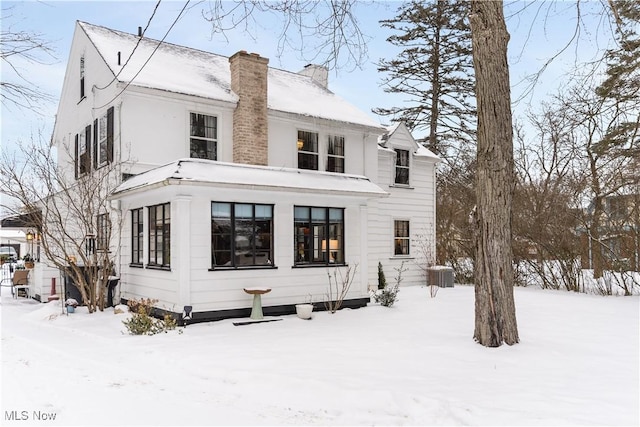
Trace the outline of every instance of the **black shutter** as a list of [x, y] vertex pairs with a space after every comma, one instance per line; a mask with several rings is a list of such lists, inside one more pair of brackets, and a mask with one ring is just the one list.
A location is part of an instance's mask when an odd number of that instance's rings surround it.
[[93, 161], [94, 169], [98, 169], [98, 155], [99, 151], [98, 130], [98, 119], [94, 119], [93, 130]]
[[78, 178], [78, 163], [79, 143], [79, 136], [77, 133], [75, 136], [74, 153], [73, 152], [74, 161], [74, 176], [77, 181]]
[[107, 112], [107, 160], [110, 164], [114, 158], [114, 107], [110, 107]]

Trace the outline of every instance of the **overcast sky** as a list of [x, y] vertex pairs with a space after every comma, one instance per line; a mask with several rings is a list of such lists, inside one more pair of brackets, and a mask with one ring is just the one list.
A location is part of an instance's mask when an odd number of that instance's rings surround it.
[[[54, 1], [2, 1], [2, 30], [26, 30], [38, 33], [54, 47], [55, 58], [43, 58], [47, 64], [18, 64], [28, 78], [54, 97], [54, 101], [44, 107], [41, 115], [2, 106], [2, 144], [6, 148], [19, 139], [27, 139], [40, 128], [48, 140], [51, 134], [76, 19], [135, 34], [139, 25], [145, 27], [156, 5], [156, 0], [135, 2], [77, 1], [70, 2]], [[513, 100], [521, 94], [525, 86], [516, 84], [527, 74], [539, 70], [547, 59], [557, 53], [570, 39], [575, 30], [576, 10], [575, 1], [562, 1], [551, 4], [541, 2], [527, 3], [506, 1], [505, 13], [512, 38], [509, 45], [509, 54]], [[201, 15], [208, 10], [210, 3], [206, 1], [190, 1], [187, 11], [168, 34], [165, 41], [228, 56], [240, 50], [255, 52], [270, 59], [270, 66], [297, 72], [308, 63], [309, 50], [304, 58], [295, 48], [286, 49], [279, 57], [278, 47], [279, 19], [263, 15], [258, 16], [259, 21], [251, 25], [250, 33], [238, 29], [227, 33], [226, 37], [212, 34], [211, 25]], [[398, 105], [403, 101], [399, 95], [386, 94], [380, 86], [382, 77], [376, 70], [375, 63], [382, 58], [392, 59], [396, 50], [385, 40], [390, 34], [388, 30], [380, 28], [379, 21], [395, 17], [400, 1], [371, 2], [367, 1], [357, 4], [356, 15], [360, 25], [368, 37], [368, 59], [361, 68], [345, 67], [330, 73], [329, 88], [370, 115], [382, 124], [389, 124], [388, 118], [375, 116], [371, 111], [375, 107]], [[581, 42], [573, 45], [547, 69], [534, 93], [534, 103], [544, 98], [547, 92], [552, 91], [563, 81], [562, 75], [574, 66], [577, 54], [583, 60], [593, 59], [596, 51], [610, 46], [610, 30], [602, 16], [602, 3], [598, 1], [581, 2], [581, 12], [587, 24], [581, 28]], [[160, 5], [146, 33], [149, 38], [162, 39], [186, 2], [164, 0]], [[3, 82], [10, 75], [4, 62], [2, 66]]]

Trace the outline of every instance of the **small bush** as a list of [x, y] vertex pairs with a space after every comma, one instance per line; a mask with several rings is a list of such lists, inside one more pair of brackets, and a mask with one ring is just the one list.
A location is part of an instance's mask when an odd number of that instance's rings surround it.
[[378, 265], [378, 290], [382, 290], [386, 288], [387, 284], [385, 276], [381, 262], [379, 262]]
[[[407, 270], [404, 266], [405, 261], [403, 261], [399, 268], [394, 268], [397, 272], [397, 276], [395, 278], [395, 283], [393, 286], [389, 286], [385, 283], [384, 289], [380, 290], [380, 289], [372, 295], [376, 303], [379, 303], [383, 306], [387, 307], [391, 307], [395, 302], [397, 298], [399, 291], [400, 284], [402, 280], [402, 273]], [[381, 265], [379, 262], [379, 273], [381, 270]]]
[[132, 317], [122, 321], [130, 335], [153, 335], [175, 329], [177, 325], [176, 320], [169, 314], [164, 315], [163, 319], [157, 319], [151, 316], [153, 305], [159, 300], [143, 299], [139, 300], [130, 300], [128, 303], [129, 309], [132, 313]]
[[388, 287], [384, 289], [380, 290], [373, 295], [375, 302], [380, 304], [386, 307], [391, 307], [394, 303], [397, 297], [398, 291], [397, 286], [391, 286], [393, 287]]

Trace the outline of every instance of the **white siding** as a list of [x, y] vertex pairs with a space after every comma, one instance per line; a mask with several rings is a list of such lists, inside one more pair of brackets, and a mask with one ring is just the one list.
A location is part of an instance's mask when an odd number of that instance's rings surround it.
[[[377, 270], [378, 262], [382, 263], [387, 283], [392, 284], [403, 261], [406, 270], [402, 276], [402, 285], [417, 285], [425, 283], [424, 269], [426, 265], [425, 253], [430, 251], [435, 254], [435, 158], [415, 155], [417, 145], [402, 126], [391, 137], [387, 142], [387, 148], [378, 149], [378, 170], [377, 183], [390, 194], [388, 198], [379, 199], [372, 202], [370, 211], [374, 212], [369, 217], [369, 254], [368, 279], [372, 286], [377, 287]], [[395, 174], [395, 157], [394, 148], [407, 149], [412, 153], [410, 167], [410, 185], [406, 187], [393, 185]], [[393, 244], [394, 220], [408, 220], [410, 224], [410, 233], [411, 243], [409, 256], [395, 256]]]
[[[197, 312], [251, 307], [252, 298], [241, 289], [253, 286], [267, 286], [273, 288], [270, 293], [263, 295], [263, 306], [293, 304], [303, 302], [311, 295], [314, 302], [324, 302], [329, 282], [327, 273], [335, 274], [335, 267], [294, 267], [293, 210], [294, 205], [303, 205], [341, 207], [345, 208], [345, 254], [347, 263], [354, 268], [367, 263], [360, 250], [362, 237], [360, 224], [367, 222], [367, 218], [362, 218], [362, 206], [366, 204], [366, 199], [355, 197], [337, 197], [333, 195], [308, 195], [297, 193], [260, 191], [241, 189], [225, 189], [191, 185], [187, 186], [173, 185], [152, 190], [123, 199], [122, 208], [127, 219], [123, 232], [123, 257], [121, 283], [124, 298], [138, 298], [142, 297], [160, 299], [158, 306], [174, 311], [181, 311], [183, 305], [192, 305]], [[253, 270], [249, 269], [211, 271], [211, 201], [240, 202], [274, 204], [274, 265], [278, 268]], [[130, 258], [131, 209], [171, 201], [173, 215], [176, 198], [184, 200], [188, 198], [189, 216], [172, 216], [171, 223], [171, 271], [156, 270], [129, 266]], [[358, 267], [358, 273], [346, 299], [368, 297], [366, 273]], [[178, 271], [184, 268], [189, 269], [189, 284], [181, 283]], [[190, 236], [186, 240], [175, 234], [183, 228], [185, 222], [189, 224]], [[180, 292], [187, 285], [189, 289], [187, 300], [180, 298]], [[148, 253], [148, 238], [145, 224], [145, 261]], [[181, 245], [190, 246], [187, 252]], [[347, 267], [339, 267], [344, 272]]]

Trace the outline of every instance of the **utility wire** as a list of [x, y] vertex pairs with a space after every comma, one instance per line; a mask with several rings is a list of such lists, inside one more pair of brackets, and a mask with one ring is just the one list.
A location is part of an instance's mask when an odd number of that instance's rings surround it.
[[191, 0], [187, 0], [185, 4], [178, 15], [169, 28], [163, 37], [159, 42], [149, 57], [141, 67], [139, 71], [134, 75], [121, 91], [110, 100], [106, 103], [98, 107], [93, 107], [94, 110], [103, 108], [108, 105], [120, 96], [128, 87], [142, 71], [162, 44], [172, 29], [181, 17]]
[[118, 72], [114, 77], [114, 79], [105, 86], [101, 87], [94, 86], [96, 90], [103, 90], [107, 88], [116, 81], [117, 81], [119, 76], [123, 71], [129, 62], [138, 47], [143, 39], [145, 34], [151, 23], [151, 22], [155, 15], [162, 0], [158, 0], [152, 14], [147, 23], [131, 53], [127, 59], [124, 64]]

